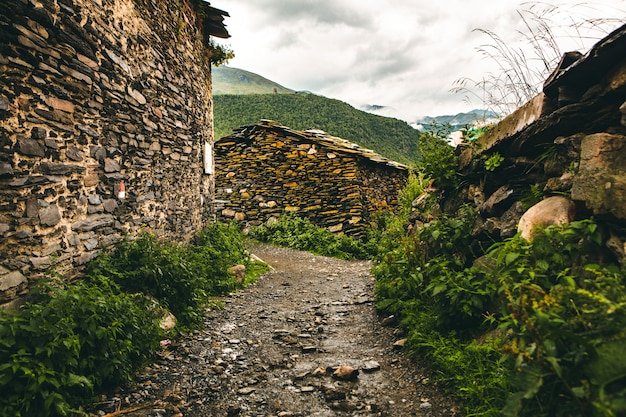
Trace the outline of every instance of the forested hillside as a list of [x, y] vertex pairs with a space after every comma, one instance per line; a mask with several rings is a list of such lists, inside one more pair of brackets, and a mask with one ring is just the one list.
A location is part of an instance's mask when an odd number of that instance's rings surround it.
[[419, 158], [418, 141], [421, 133], [401, 120], [374, 115], [354, 108], [345, 102], [311, 94], [298, 93], [294, 94], [218, 95], [214, 96], [215, 139], [231, 134], [238, 127], [257, 123], [262, 119], [271, 119], [295, 130], [320, 129], [331, 135], [343, 138], [375, 151], [384, 156], [402, 163], [411, 164]]

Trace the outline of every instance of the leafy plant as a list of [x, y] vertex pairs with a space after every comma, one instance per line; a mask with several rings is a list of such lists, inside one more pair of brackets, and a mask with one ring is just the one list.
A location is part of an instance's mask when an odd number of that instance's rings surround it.
[[469, 260], [474, 258], [467, 251], [470, 245], [471, 231], [476, 213], [468, 207], [463, 207], [455, 217], [443, 216], [430, 222], [412, 235], [399, 239], [395, 230], [393, 241], [398, 245], [385, 254], [372, 270], [377, 279], [376, 292], [382, 303], [378, 305], [388, 310], [393, 304], [397, 304], [393, 313], [402, 313], [403, 301], [413, 301], [419, 304], [419, 308], [436, 312], [437, 318], [434, 322], [434, 327], [440, 330], [473, 331], [481, 323], [484, 311], [488, 308], [495, 290], [494, 284], [485, 279], [477, 279], [478, 270], [467, 270]]
[[41, 282], [36, 303], [27, 304], [17, 311], [0, 311], [0, 392], [0, 415], [13, 416], [66, 416], [77, 411], [77, 407], [99, 390], [128, 380], [136, 369], [151, 358], [158, 347], [161, 333], [158, 327], [154, 304], [143, 297], [121, 293], [103, 280], [104, 285], [98, 286], [81, 283], [64, 286], [60, 281]]
[[497, 295], [497, 282], [483, 270], [471, 266], [471, 262], [477, 255], [470, 252], [471, 231], [476, 213], [468, 207], [463, 207], [456, 216], [442, 216], [426, 224], [422, 229], [414, 230], [410, 234], [402, 227], [404, 223], [391, 223], [395, 227], [386, 229], [380, 241], [380, 253], [375, 259], [375, 265], [372, 271], [376, 278], [377, 307], [387, 314], [392, 314], [399, 318], [401, 325], [409, 334], [405, 349], [409, 354], [427, 359], [435, 375], [435, 379], [441, 386], [446, 387], [464, 402], [468, 414], [496, 416], [503, 405], [507, 386], [507, 370], [498, 360], [501, 354], [495, 349], [497, 338], [490, 338], [482, 343], [472, 339], [474, 335], [489, 328], [489, 323], [484, 326], [485, 319], [493, 309]]
[[476, 141], [494, 125], [489, 124], [478, 127], [471, 127], [469, 126], [463, 129], [462, 130], [462, 137], [463, 141], [471, 143]]
[[409, 350], [410, 355], [426, 359], [434, 369], [435, 377], [438, 386], [449, 389], [462, 402], [468, 416], [482, 416], [497, 417], [502, 416], [499, 409], [508, 393], [510, 371], [500, 359], [500, 355], [497, 349], [498, 339], [488, 338], [483, 341], [461, 339], [452, 334], [418, 331], [414, 326], [408, 337], [405, 348]]
[[192, 255], [186, 251], [178, 244], [158, 240], [154, 235], [144, 234], [132, 241], [127, 240], [120, 243], [110, 255], [105, 254], [91, 264], [88, 273], [102, 275], [110, 277], [126, 292], [139, 292], [152, 296], [172, 312], [183, 325], [192, 325], [200, 320], [199, 310], [208, 298], [206, 290], [209, 285], [208, 277], [200, 272], [201, 266], [192, 264]]
[[597, 264], [594, 254], [599, 253], [602, 241], [597, 225], [590, 221], [579, 221], [566, 226], [549, 226], [530, 243], [518, 236], [495, 248], [492, 255], [498, 259], [498, 267], [495, 272], [499, 278], [501, 292], [505, 302], [499, 329], [508, 336], [501, 349], [510, 357], [516, 372], [514, 386], [517, 390], [509, 398], [504, 415], [558, 416], [619, 415], [626, 412], [626, 404], [623, 400], [626, 390], [626, 367], [622, 366], [626, 359], [626, 292], [623, 272], [618, 266]]
[[503, 161], [504, 161], [504, 157], [497, 152], [495, 152], [484, 161], [485, 169], [489, 171], [493, 171], [500, 166]]
[[446, 141], [445, 130], [437, 129], [435, 134], [425, 132], [421, 134], [419, 142], [419, 147], [421, 158], [416, 164], [416, 171], [423, 173], [427, 177], [433, 179], [435, 187], [445, 189], [457, 187], [459, 182], [458, 171], [458, 156], [455, 155], [454, 148]]
[[224, 45], [219, 44], [210, 38], [208, 47], [209, 51], [210, 61], [211, 65], [216, 67], [227, 64], [229, 61], [235, 57], [234, 51], [228, 47]]
[[413, 209], [412, 205], [414, 200], [421, 195], [423, 195], [425, 191], [429, 186], [430, 181], [423, 172], [417, 173], [411, 170], [407, 179], [407, 183], [401, 190], [398, 195], [398, 203], [401, 210], [408, 213]]
[[401, 216], [389, 222], [379, 241], [379, 251], [372, 271], [376, 277], [377, 307], [386, 314], [394, 314], [409, 336], [404, 348], [410, 353], [428, 359], [438, 382], [463, 399], [467, 415], [546, 416], [618, 416], [626, 412], [626, 311], [626, 293], [623, 267], [613, 264], [605, 252], [601, 232], [592, 220], [574, 222], [568, 225], [547, 227], [530, 242], [518, 236], [494, 245], [485, 253], [470, 243], [474, 212], [466, 210], [453, 217], [440, 216], [409, 233]]
[[209, 295], [223, 294], [236, 289], [237, 283], [227, 270], [231, 266], [250, 263], [241, 234], [235, 225], [226, 225], [215, 222], [203, 230], [187, 245], [158, 240], [154, 235], [142, 234], [135, 239], [122, 241], [111, 254], [103, 254], [89, 265], [88, 275], [110, 277], [126, 292], [140, 292], [152, 296], [172, 312], [183, 326], [194, 326], [200, 324], [203, 313], [203, 307], [208, 300]]
[[344, 235], [335, 235], [327, 229], [318, 227], [312, 224], [308, 219], [302, 218], [291, 212], [282, 216], [274, 222], [252, 228], [251, 237], [260, 241], [299, 250], [309, 251], [318, 255], [335, 257], [343, 259], [352, 259], [357, 258], [364, 259], [368, 257], [364, 244], [357, 240]]
[[523, 207], [524, 211], [528, 210], [531, 207], [541, 201], [544, 197], [543, 191], [539, 187], [535, 185], [531, 185], [529, 192], [522, 196], [521, 200]]
[[41, 280], [31, 295], [33, 301], [14, 311], [0, 311], [0, 415], [21, 417], [68, 416], [82, 413], [77, 409], [97, 392], [130, 380], [134, 371], [151, 359], [159, 347], [163, 333], [157, 324], [163, 304], [172, 310], [184, 327], [190, 328], [198, 323], [209, 296], [229, 291], [237, 285], [227, 271], [227, 267], [240, 263], [247, 265], [247, 282], [267, 270], [267, 265], [250, 262], [243, 243], [243, 237], [235, 225], [212, 224], [198, 234], [190, 244], [182, 245], [158, 240], [153, 236], [145, 234], [132, 241], [126, 240], [117, 245], [111, 254], [102, 254], [89, 264], [87, 274], [82, 281], [67, 284], [58, 279]]

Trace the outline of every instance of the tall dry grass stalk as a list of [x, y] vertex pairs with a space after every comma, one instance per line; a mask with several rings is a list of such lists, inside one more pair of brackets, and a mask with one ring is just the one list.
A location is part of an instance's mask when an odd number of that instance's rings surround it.
[[626, 21], [626, 0], [616, 0], [616, 5], [603, 8], [596, 4], [582, 3], [555, 6], [547, 3], [537, 2], [522, 3], [523, 9], [517, 11], [523, 27], [517, 32], [521, 39], [513, 41], [501, 37], [496, 33], [488, 29], [477, 28], [473, 30], [489, 37], [489, 42], [475, 48], [484, 58], [493, 61], [496, 69], [477, 80], [465, 77], [456, 79], [450, 92], [464, 94], [464, 101], [470, 104], [477, 99], [485, 109], [491, 110], [502, 116], [508, 115], [540, 92], [542, 84], [555, 68], [565, 51], [575, 49], [584, 52], [600, 39]]

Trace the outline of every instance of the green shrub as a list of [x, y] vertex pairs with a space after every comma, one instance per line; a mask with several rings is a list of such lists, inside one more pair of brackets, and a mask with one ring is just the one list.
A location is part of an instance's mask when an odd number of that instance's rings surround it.
[[406, 185], [401, 189], [398, 195], [398, 201], [400, 208], [403, 212], [410, 213], [412, 209], [412, 204], [415, 199], [424, 193], [424, 190], [428, 187], [430, 180], [422, 172], [418, 173], [410, 170]]
[[250, 260], [249, 254], [245, 246], [244, 236], [235, 222], [227, 224], [214, 223], [207, 227], [197, 234], [187, 249], [199, 274], [206, 276], [208, 285], [204, 290], [211, 295], [223, 294], [233, 290], [242, 285], [236, 283], [228, 272], [228, 268], [238, 264], [244, 264], [247, 269], [246, 275], [250, 277], [249, 270], [253, 264]]
[[491, 171], [495, 171], [495, 169], [499, 167], [504, 161], [504, 158], [500, 153], [496, 152], [484, 160], [484, 165], [486, 170]]
[[228, 268], [237, 264], [249, 265], [250, 261], [243, 240], [243, 236], [234, 224], [229, 225], [214, 223], [204, 229], [187, 245], [163, 241], [150, 234], [142, 234], [134, 240], [126, 240], [119, 243], [111, 254], [103, 254], [89, 265], [88, 277], [100, 276], [111, 277], [125, 292], [139, 292], [152, 296], [175, 315], [183, 327], [193, 327], [199, 325], [203, 316], [203, 308], [208, 301], [209, 296], [227, 293], [235, 289], [238, 285], [233, 276], [227, 272]]
[[212, 224], [197, 235], [189, 245], [183, 245], [157, 240], [154, 236], [143, 234], [133, 241], [127, 240], [119, 243], [110, 254], [102, 254], [88, 265], [87, 276], [79, 283], [65, 284], [60, 281], [42, 281], [31, 295], [34, 301], [15, 311], [0, 311], [0, 415], [21, 417], [66, 416], [78, 413], [78, 406], [88, 401], [95, 393], [129, 380], [135, 370], [151, 359], [159, 347], [159, 340], [164, 336], [158, 325], [160, 305], [167, 306], [177, 317], [184, 328], [196, 326], [202, 317], [209, 296], [229, 291], [238, 285], [226, 269], [240, 262], [250, 267], [246, 277], [249, 281], [267, 270], [267, 265], [250, 262], [243, 243], [243, 237], [235, 225]]
[[[529, 242], [518, 236], [493, 246], [481, 262], [473, 262], [481, 253], [473, 254], [469, 249], [471, 217], [441, 218], [410, 235], [393, 229], [386, 253], [377, 257], [374, 269], [379, 310], [397, 315], [409, 335], [406, 350], [429, 359], [438, 380], [463, 400], [467, 415], [548, 416], [616, 416], [626, 413], [626, 293], [623, 269], [604, 258], [603, 242], [596, 225], [591, 221], [574, 222], [566, 226], [549, 226]], [[494, 336], [481, 342], [476, 337], [486, 333]]]
[[474, 144], [480, 137], [496, 125], [492, 124], [488, 124], [478, 127], [474, 127], [468, 126], [461, 130], [463, 135], [462, 138], [463, 142]]
[[482, 322], [484, 312], [492, 302], [495, 290], [495, 285], [491, 281], [478, 278], [479, 270], [468, 269], [468, 265], [474, 257], [469, 251], [471, 240], [471, 229], [476, 214], [468, 207], [463, 207], [455, 217], [443, 216], [426, 224], [422, 229], [414, 231], [411, 235], [406, 234], [399, 225], [389, 231], [390, 237], [381, 239], [381, 249], [387, 251], [383, 257], [379, 257], [372, 271], [377, 278], [376, 291], [381, 302], [379, 306], [387, 311], [396, 301], [418, 300], [421, 308], [435, 309], [441, 331], [447, 329], [468, 332], [475, 331]]
[[121, 242], [110, 255], [104, 254], [89, 266], [88, 275], [96, 274], [110, 277], [120, 286], [123, 291], [134, 293], [140, 292], [153, 297], [174, 314], [184, 326], [192, 325], [198, 323], [202, 317], [201, 308], [207, 299], [208, 276], [198, 273], [199, 266], [192, 262], [194, 257], [179, 244], [158, 240], [154, 235], [142, 234], [134, 240], [126, 240]]
[[426, 176], [435, 180], [434, 184], [437, 188], [446, 189], [454, 189], [459, 185], [458, 160], [458, 156], [455, 155], [455, 148], [450, 145], [446, 139], [448, 132], [441, 132], [437, 130], [433, 130], [421, 134], [419, 141], [419, 150], [422, 158], [416, 163], [416, 170]]
[[308, 251], [318, 255], [334, 257], [344, 259], [352, 259], [357, 258], [364, 259], [368, 257], [366, 248], [362, 242], [344, 235], [335, 235], [327, 229], [315, 226], [308, 219], [302, 218], [294, 214], [284, 214], [275, 222], [253, 228], [250, 236], [260, 241], [299, 250]]
[[67, 416], [98, 390], [129, 380], [134, 370], [151, 358], [158, 347], [161, 332], [158, 328], [154, 305], [143, 297], [119, 293], [107, 286], [99, 287], [81, 283], [64, 286], [55, 281], [54, 285], [42, 283], [41, 294], [36, 304], [27, 304], [17, 311], [0, 311], [0, 416]]
[[551, 226], [542, 231], [530, 243], [518, 236], [494, 248], [493, 254], [498, 260], [498, 267], [494, 272], [499, 279], [499, 290], [504, 299], [500, 330], [508, 336], [501, 349], [511, 360], [515, 371], [514, 392], [509, 399], [505, 411], [506, 416], [612, 416], [626, 414], [626, 290], [623, 269], [615, 265], [597, 263], [603, 241], [596, 225], [590, 221], [578, 221], [566, 226]]

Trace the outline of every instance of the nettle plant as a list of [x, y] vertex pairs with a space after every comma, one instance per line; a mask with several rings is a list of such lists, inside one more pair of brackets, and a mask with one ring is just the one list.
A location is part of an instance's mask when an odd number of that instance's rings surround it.
[[461, 399], [468, 415], [499, 416], [609, 416], [626, 415], [626, 272], [608, 252], [599, 227], [593, 220], [583, 220], [539, 230], [531, 243], [517, 235], [486, 250], [473, 247], [471, 235], [476, 214], [467, 207], [454, 216], [441, 215], [419, 229], [411, 231], [396, 227], [383, 233], [373, 271], [376, 278], [377, 307], [385, 314], [393, 314], [407, 333], [406, 350], [429, 360], [438, 381]]
[[626, 410], [626, 292], [623, 268], [611, 263], [605, 263], [598, 255], [603, 252], [602, 237], [595, 222], [584, 220], [565, 226], [551, 226], [542, 231], [530, 243], [518, 236], [494, 248], [491, 254], [498, 262], [494, 274], [498, 279], [502, 315], [497, 320], [500, 331], [506, 336], [500, 350], [511, 360], [514, 372], [512, 383], [514, 392], [509, 398], [503, 413], [508, 416], [528, 415], [537, 416], [606, 416], [623, 415]]
[[345, 235], [336, 235], [325, 228], [316, 226], [307, 219], [292, 213], [285, 213], [274, 221], [255, 227], [251, 231], [251, 237], [260, 241], [294, 249], [308, 251], [318, 255], [329, 256], [344, 259], [365, 259], [370, 256], [365, 243]]
[[152, 358], [160, 347], [159, 340], [165, 336], [158, 325], [165, 306], [179, 318], [176, 330], [190, 330], [200, 325], [210, 296], [226, 293], [241, 286], [226, 269], [238, 263], [253, 267], [246, 270], [246, 282], [267, 271], [266, 264], [252, 264], [246, 251], [242, 235], [235, 224], [224, 225], [215, 223], [202, 230], [188, 245], [158, 240], [155, 236], [146, 234], [121, 242], [109, 253], [104, 253], [90, 263], [85, 277], [79, 281], [67, 283], [51, 272], [49, 280], [40, 280], [36, 289], [30, 293], [33, 301], [14, 311], [0, 311], [0, 416], [37, 417], [81, 415], [80, 405], [88, 402], [97, 392], [129, 381], [133, 373]]
[[150, 359], [158, 347], [162, 334], [158, 326], [155, 305], [142, 296], [122, 293], [117, 290], [112, 282], [103, 280], [97, 285], [82, 283], [67, 285], [57, 279], [40, 282], [35, 304], [27, 304], [16, 312], [0, 311], [0, 416], [64, 416], [79, 413], [78, 406], [104, 387], [128, 381], [133, 371]]

